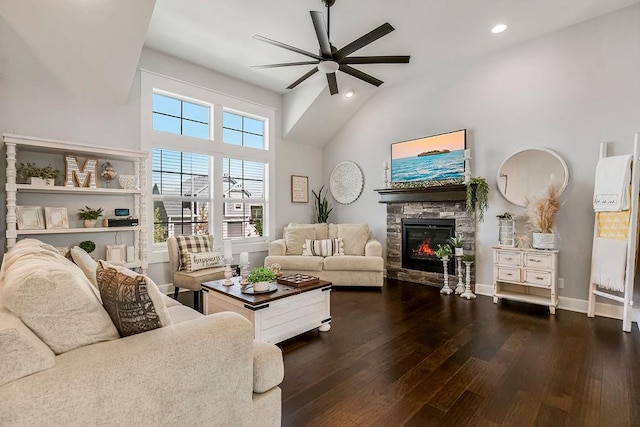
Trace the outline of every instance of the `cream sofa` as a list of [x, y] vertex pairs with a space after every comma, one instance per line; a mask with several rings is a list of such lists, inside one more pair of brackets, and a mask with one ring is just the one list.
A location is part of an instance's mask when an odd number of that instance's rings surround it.
[[[371, 238], [368, 224], [297, 224], [293, 223], [284, 228], [283, 238], [273, 241], [269, 245], [269, 252], [263, 263], [268, 267], [274, 264], [279, 264], [284, 274], [299, 273], [315, 276], [327, 281], [331, 281], [334, 286], [349, 286], [382, 287], [383, 281], [384, 261], [382, 257], [382, 245], [376, 240]], [[344, 245], [344, 255], [326, 257], [302, 255], [304, 241], [311, 237], [316, 240], [342, 238]]]
[[[5, 255], [0, 275], [0, 426], [71, 425], [204, 425], [279, 426], [281, 418], [281, 391], [278, 385], [283, 379], [282, 353], [277, 346], [253, 341], [253, 326], [240, 315], [228, 312], [205, 316], [167, 297], [163, 297], [172, 321], [171, 325], [123, 338], [114, 337], [109, 328], [87, 326], [85, 319], [110, 320], [89, 282], [83, 283], [78, 273], [87, 279], [74, 264], [51, 251], [52, 247], [25, 240], [20, 242]], [[62, 352], [52, 350], [29, 325], [40, 313], [28, 314], [29, 288], [41, 293], [62, 292], [70, 292], [70, 283], [76, 290], [81, 289], [80, 297], [62, 298], [51, 307], [62, 310], [69, 304], [69, 328], [59, 333], [65, 339], [99, 341]], [[19, 279], [29, 284], [19, 300], [14, 297]], [[73, 307], [82, 298], [91, 302], [89, 309]], [[50, 341], [53, 329], [44, 331]], [[11, 307], [21, 313], [20, 317], [12, 312]], [[104, 332], [110, 337], [104, 342]]]

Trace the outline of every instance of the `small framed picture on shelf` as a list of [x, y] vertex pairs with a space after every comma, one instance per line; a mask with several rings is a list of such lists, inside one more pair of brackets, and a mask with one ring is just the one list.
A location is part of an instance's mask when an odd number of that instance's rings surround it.
[[67, 207], [45, 207], [45, 223], [47, 229], [68, 229], [69, 227], [68, 222]]
[[39, 206], [16, 206], [17, 224], [17, 228], [20, 230], [40, 230], [45, 229], [45, 224], [43, 216], [42, 208]]
[[126, 245], [122, 244], [116, 244], [114, 245], [106, 245], [106, 260], [111, 261], [126, 262]]
[[309, 192], [308, 185], [308, 176], [303, 176], [291, 175], [291, 203], [308, 203], [308, 196]]

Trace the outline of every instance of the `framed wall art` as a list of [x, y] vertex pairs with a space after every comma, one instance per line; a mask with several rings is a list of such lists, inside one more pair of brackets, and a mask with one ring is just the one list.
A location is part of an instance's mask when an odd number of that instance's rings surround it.
[[105, 256], [107, 261], [113, 261], [126, 262], [126, 245], [122, 244], [116, 244], [114, 245], [106, 245], [106, 254]]
[[22, 230], [40, 230], [45, 229], [45, 224], [43, 216], [42, 208], [39, 206], [16, 206], [17, 224], [17, 229]]
[[68, 229], [69, 227], [68, 222], [67, 207], [45, 207], [45, 223], [47, 229]]
[[308, 176], [303, 176], [291, 175], [291, 202], [296, 203], [308, 203], [309, 199], [308, 198], [309, 193], [308, 180]]

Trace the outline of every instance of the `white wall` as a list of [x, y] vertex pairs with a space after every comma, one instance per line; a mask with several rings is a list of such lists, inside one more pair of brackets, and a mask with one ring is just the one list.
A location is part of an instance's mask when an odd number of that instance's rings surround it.
[[467, 62], [456, 67], [381, 90], [353, 118], [324, 149], [324, 177], [328, 177], [332, 169], [339, 161], [352, 160], [361, 166], [365, 175], [365, 187], [362, 195], [354, 204], [343, 206], [335, 203], [333, 222], [369, 222], [375, 237], [385, 241], [385, 205], [378, 204], [379, 196], [373, 190], [382, 186], [382, 161], [389, 159], [392, 142], [464, 128], [468, 129], [468, 142], [473, 154], [472, 174], [486, 178], [493, 190], [490, 195], [490, 207], [484, 223], [479, 225], [477, 247], [478, 283], [492, 284], [491, 248], [497, 241], [497, 214], [507, 211], [522, 215], [523, 209], [505, 202], [496, 189], [496, 173], [501, 161], [514, 151], [533, 146], [550, 147], [566, 159], [570, 170], [570, 183], [564, 195], [566, 201], [559, 214], [556, 224], [560, 240], [560, 276], [565, 278], [565, 288], [559, 291], [561, 296], [586, 299], [589, 273], [594, 215], [590, 204], [600, 141], [612, 141], [615, 154], [631, 152], [634, 133], [640, 129], [640, 4]]
[[[0, 120], [0, 133], [13, 133], [79, 142], [90, 145], [140, 149], [140, 94], [139, 75], [135, 78], [127, 103], [120, 105], [98, 102], [90, 96], [79, 96], [71, 91], [47, 69], [29, 47], [4, 21], [0, 19]], [[140, 60], [140, 67], [232, 96], [277, 109], [276, 118], [276, 189], [273, 199], [276, 206], [276, 234], [281, 234], [283, 225], [291, 221], [308, 221], [312, 216], [312, 204], [291, 204], [290, 199], [290, 174], [309, 176], [310, 187], [314, 188], [322, 180], [322, 153], [320, 148], [281, 140], [281, 116], [282, 96], [239, 80], [145, 48]], [[171, 282], [164, 265], [155, 265], [150, 268], [151, 277], [159, 284]], [[4, 237], [6, 212], [3, 208], [0, 212], [0, 231]], [[253, 264], [261, 264], [265, 253], [254, 253], [251, 258]], [[5, 162], [1, 161], [0, 180], [4, 199], [4, 174]], [[3, 237], [0, 241], [0, 250], [5, 251], [5, 241]], [[77, 243], [77, 237], [70, 236], [70, 241]]]

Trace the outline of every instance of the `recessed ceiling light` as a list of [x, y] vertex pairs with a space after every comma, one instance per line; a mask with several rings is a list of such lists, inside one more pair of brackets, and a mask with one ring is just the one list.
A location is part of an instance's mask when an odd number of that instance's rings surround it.
[[350, 89], [346, 91], [344, 95], [346, 99], [347, 98], [351, 98], [355, 95], [355, 91], [352, 89]]
[[495, 34], [500, 33], [506, 30], [507, 29], [507, 25], [503, 24], [499, 24], [492, 28], [491, 32]]

